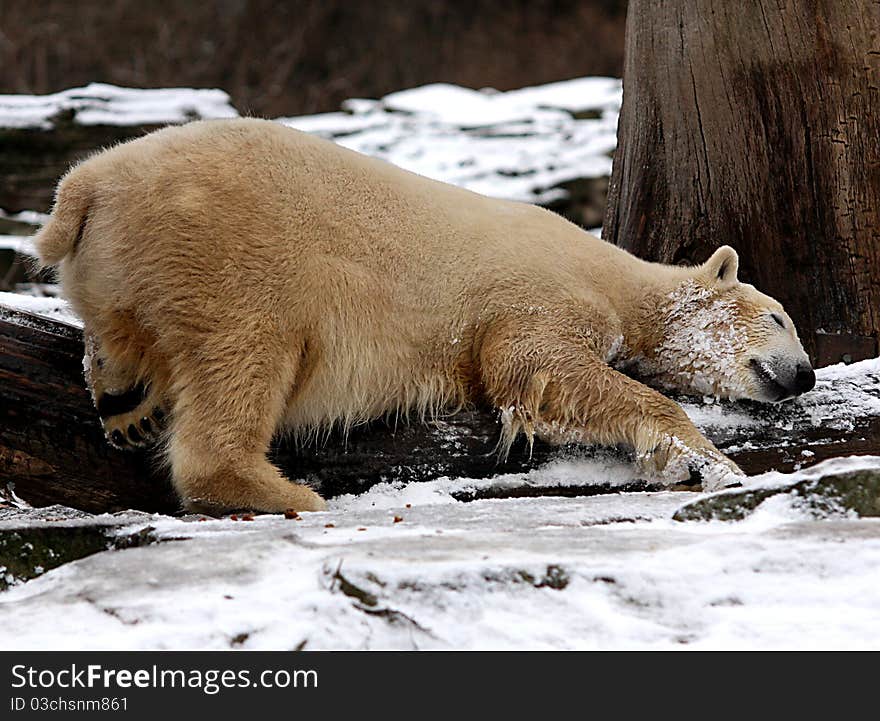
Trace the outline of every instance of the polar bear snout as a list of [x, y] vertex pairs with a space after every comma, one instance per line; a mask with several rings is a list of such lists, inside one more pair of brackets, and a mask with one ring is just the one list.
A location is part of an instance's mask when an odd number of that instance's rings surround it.
[[816, 380], [816, 376], [812, 367], [809, 364], [797, 366], [794, 382], [794, 393], [798, 395], [808, 392], [814, 388]]
[[815, 385], [816, 378], [815, 373], [808, 361], [792, 361], [788, 359], [773, 358], [767, 359], [751, 358], [750, 367], [759, 384], [760, 389], [766, 400], [772, 402], [779, 402], [790, 399], [810, 391]]

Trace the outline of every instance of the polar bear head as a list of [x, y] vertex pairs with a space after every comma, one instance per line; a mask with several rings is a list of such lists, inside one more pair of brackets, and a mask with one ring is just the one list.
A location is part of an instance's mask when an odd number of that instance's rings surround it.
[[766, 402], [778, 402], [792, 398], [813, 389], [815, 375], [792, 322], [779, 302], [737, 279], [738, 255], [732, 247], [722, 246], [702, 265], [690, 269], [682, 276], [677, 277], [673, 289], [662, 297], [655, 312], [661, 313], [658, 325], [659, 341], [643, 365], [649, 380], [670, 390], [726, 398], [743, 398]]

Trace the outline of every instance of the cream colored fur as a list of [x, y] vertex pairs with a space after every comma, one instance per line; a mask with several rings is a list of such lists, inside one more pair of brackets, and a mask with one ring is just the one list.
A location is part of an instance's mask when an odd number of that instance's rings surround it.
[[[676, 403], [611, 366], [641, 368], [662, 385], [724, 396], [761, 396], [747, 369], [750, 356], [769, 346], [802, 356], [796, 334], [756, 336], [769, 310], [783, 312], [773, 300], [735, 281], [735, 252], [723, 248], [702, 267], [684, 268], [647, 263], [598, 239], [552, 213], [530, 205], [492, 199], [425, 178], [271, 122], [248, 120], [198, 122], [165, 129], [98, 154], [77, 166], [61, 181], [52, 218], [35, 240], [43, 264], [59, 266], [63, 290], [101, 347], [103, 373], [150, 384], [151, 399], [171, 411], [167, 450], [176, 487], [189, 507], [210, 509], [313, 510], [324, 506], [317, 494], [284, 478], [264, 457], [271, 435], [283, 428], [305, 438], [334, 424], [345, 427], [389, 413], [427, 414], [485, 400], [503, 412], [506, 443], [520, 430], [554, 439], [630, 446], [653, 475], [671, 483], [682, 479], [695, 464], [728, 476], [739, 470], [699, 433]], [[686, 321], [675, 295], [692, 291], [694, 312], [720, 300], [732, 313], [721, 330], [732, 339], [725, 369], [701, 366], [702, 387], [688, 387], [687, 374], [702, 359], [688, 358], [671, 338]]]

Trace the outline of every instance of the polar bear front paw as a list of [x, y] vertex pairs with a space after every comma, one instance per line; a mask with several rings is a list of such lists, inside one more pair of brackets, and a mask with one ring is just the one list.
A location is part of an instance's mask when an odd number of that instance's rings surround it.
[[710, 492], [741, 485], [745, 474], [736, 464], [719, 451], [708, 441], [699, 444], [689, 445], [676, 436], [669, 436], [650, 452], [638, 457], [640, 464], [647, 474], [669, 487], [691, 487], [700, 482], [703, 491]]
[[733, 469], [730, 467], [733, 463], [719, 463], [715, 463], [707, 464], [698, 471], [701, 477], [703, 492], [713, 492], [729, 488], [740, 487], [744, 478], [744, 474], [739, 468], [734, 465]]

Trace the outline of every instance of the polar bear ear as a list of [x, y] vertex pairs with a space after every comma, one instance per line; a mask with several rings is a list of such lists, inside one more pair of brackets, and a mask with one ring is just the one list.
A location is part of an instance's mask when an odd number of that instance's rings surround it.
[[717, 249], [709, 259], [703, 264], [702, 269], [707, 280], [726, 289], [735, 286], [738, 282], [738, 269], [739, 261], [737, 252], [731, 247], [726, 245]]

